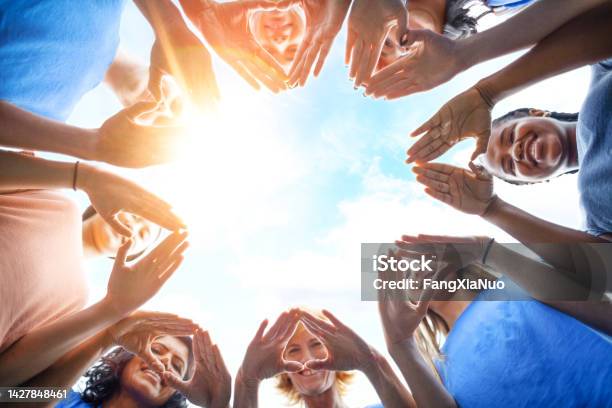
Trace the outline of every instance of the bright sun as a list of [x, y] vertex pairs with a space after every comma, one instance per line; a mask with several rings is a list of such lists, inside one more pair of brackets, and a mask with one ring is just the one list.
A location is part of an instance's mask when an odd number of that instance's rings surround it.
[[201, 115], [187, 114], [188, 141], [183, 152], [175, 163], [151, 169], [141, 181], [172, 204], [175, 210], [188, 224], [193, 239], [201, 243], [240, 232], [246, 229], [259, 227], [263, 223], [275, 223], [282, 217], [282, 209], [274, 208], [274, 198], [283, 187], [295, 181], [300, 172], [296, 150], [282, 132], [280, 119], [275, 116], [268, 101], [271, 95], [256, 92], [245, 86], [235, 84], [233, 88], [224, 89], [223, 98], [214, 114]]

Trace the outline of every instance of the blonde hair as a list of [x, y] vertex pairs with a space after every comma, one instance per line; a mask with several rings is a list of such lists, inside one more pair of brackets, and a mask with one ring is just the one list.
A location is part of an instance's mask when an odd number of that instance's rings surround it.
[[[415, 338], [420, 352], [439, 379], [441, 380], [437, 369], [434, 363], [435, 360], [444, 361], [444, 356], [441, 350], [442, 346], [450, 331], [450, 327], [441, 315], [431, 309], [428, 309], [425, 317], [419, 325], [415, 333]], [[496, 280], [497, 278], [490, 270], [489, 268], [483, 265], [469, 265], [457, 271], [457, 275], [472, 279], [485, 279]]]
[[[287, 398], [289, 405], [295, 405], [303, 401], [303, 397], [295, 388], [288, 374], [287, 373], [283, 373], [276, 376], [276, 387], [279, 392]], [[345, 371], [334, 371], [335, 377], [334, 382], [334, 386], [337, 392], [342, 396], [346, 395], [348, 387], [354, 376], [353, 373]], [[318, 310], [314, 310], [309, 308], [301, 307], [302, 310], [307, 310], [318, 317], [319, 317], [328, 321], [330, 320]], [[295, 333], [297, 333], [302, 330], [307, 330], [305, 326], [299, 321]]]

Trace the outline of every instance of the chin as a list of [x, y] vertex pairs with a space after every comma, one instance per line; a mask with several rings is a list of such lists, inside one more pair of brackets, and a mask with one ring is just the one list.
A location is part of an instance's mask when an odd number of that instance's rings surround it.
[[294, 373], [290, 374], [290, 378], [296, 390], [303, 396], [314, 396], [322, 394], [330, 388], [333, 384], [333, 372], [325, 370], [316, 371], [310, 370], [304, 370], [298, 373]]

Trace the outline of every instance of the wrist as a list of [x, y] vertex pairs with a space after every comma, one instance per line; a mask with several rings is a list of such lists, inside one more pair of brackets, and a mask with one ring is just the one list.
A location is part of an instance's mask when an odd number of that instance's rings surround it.
[[414, 334], [404, 339], [393, 343], [388, 345], [388, 350], [391, 356], [395, 359], [399, 355], [404, 355], [408, 351], [412, 352], [414, 351], [418, 352], [418, 347]]
[[247, 370], [246, 371], [243, 364], [239, 369], [236, 375], [236, 387], [241, 386], [249, 390], [257, 390], [260, 384], [261, 380]]
[[87, 193], [92, 187], [95, 183], [96, 176], [100, 173], [99, 169], [93, 165], [89, 164], [90, 163], [79, 162], [78, 167], [78, 171], [74, 166], [73, 169], [77, 171], [72, 176], [76, 176], [73, 181], [73, 185], [76, 190], [81, 190]]
[[495, 194], [488, 202], [485, 207], [483, 211], [480, 215], [483, 219], [487, 220], [491, 218], [492, 217], [494, 217], [497, 212], [503, 205], [503, 200], [502, 200]]
[[[116, 303], [110, 294], [107, 294], [100, 303], [105, 312], [112, 320], [113, 324], [117, 322], [126, 317], [130, 314], [130, 310], [127, 311], [120, 307], [118, 307]], [[111, 336], [112, 339], [112, 333]]]
[[470, 36], [468, 37], [455, 40], [456, 53], [456, 57], [458, 72], [462, 72], [479, 63], [478, 56], [479, 58], [480, 53], [475, 51], [474, 36]]
[[484, 102], [488, 105], [491, 111], [501, 98], [499, 92], [495, 89], [494, 85], [494, 81], [490, 80], [488, 77], [477, 82], [473, 87], [477, 91]]

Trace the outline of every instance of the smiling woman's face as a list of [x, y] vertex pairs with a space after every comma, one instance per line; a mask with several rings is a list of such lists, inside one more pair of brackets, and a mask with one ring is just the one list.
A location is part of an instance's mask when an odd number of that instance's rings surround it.
[[[149, 368], [145, 361], [135, 355], [126, 365], [123, 370], [121, 376], [121, 387], [138, 402], [143, 405], [152, 406], [161, 406], [167, 402], [176, 391], [165, 383], [158, 373]], [[166, 370], [170, 371], [175, 374], [180, 378], [184, 378], [188, 367], [189, 349], [185, 343], [175, 337], [165, 336], [155, 340], [151, 347], [152, 352], [157, 356], [164, 365]]]
[[293, 8], [286, 11], [260, 11], [253, 15], [251, 22], [251, 29], [255, 38], [263, 48], [267, 51], [286, 69], [290, 67], [293, 62], [298, 48], [304, 36], [305, 26], [301, 14], [297, 9]]
[[534, 182], [541, 181], [555, 177], [567, 171], [567, 165], [571, 147], [569, 133], [564, 123], [551, 118], [530, 116], [528, 117], [510, 120], [492, 128], [491, 135], [483, 162], [486, 168], [494, 175], [509, 181]]
[[[290, 361], [297, 361], [303, 364], [310, 360], [319, 359], [324, 359], [327, 355], [327, 349], [318, 338], [313, 335], [300, 323], [295, 333], [288, 343], [284, 353], [284, 359]], [[335, 379], [335, 372], [326, 370], [316, 370], [305, 369], [296, 373], [289, 373], [288, 375], [296, 391], [303, 396], [314, 396], [322, 394], [333, 386]]]

